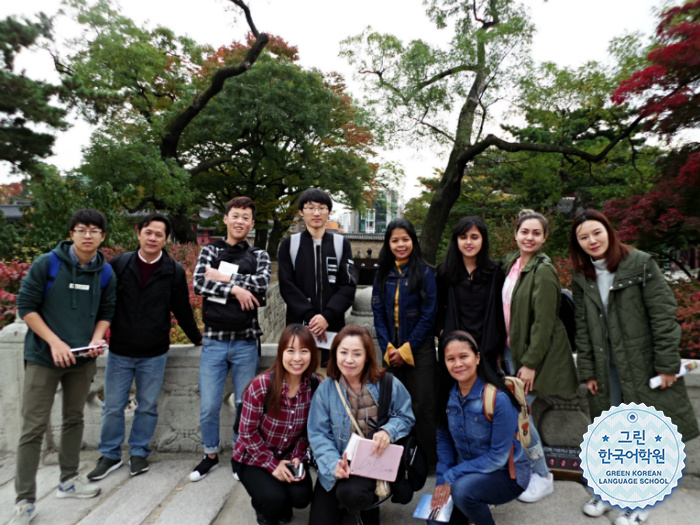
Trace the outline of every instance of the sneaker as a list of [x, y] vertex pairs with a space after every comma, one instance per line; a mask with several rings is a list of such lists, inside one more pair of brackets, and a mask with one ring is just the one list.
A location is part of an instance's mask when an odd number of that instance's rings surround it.
[[77, 476], [59, 484], [56, 494], [57, 498], [91, 498], [97, 496], [100, 492], [100, 487], [94, 484], [91, 484], [85, 480], [82, 476]]
[[553, 492], [553, 476], [550, 472], [545, 478], [535, 473], [532, 473], [530, 479], [527, 489], [518, 496], [518, 500], [528, 503], [536, 502]]
[[88, 480], [93, 481], [100, 480], [106, 477], [108, 474], [122, 466], [122, 459], [117, 459], [115, 460], [102, 456], [98, 460], [95, 468], [89, 473], [87, 475]]
[[9, 525], [27, 525], [36, 516], [37, 512], [35, 505], [25, 500], [21, 500], [16, 503], [12, 519], [9, 523]]
[[147, 472], [149, 469], [149, 465], [147, 459], [144, 457], [135, 455], [130, 457], [130, 462], [129, 460], [130, 468], [130, 472], [131, 476], [135, 476]]
[[209, 472], [215, 469], [219, 466], [219, 460], [217, 455], [212, 459], [205, 454], [202, 460], [195, 468], [191, 473], [189, 477], [190, 481], [198, 481], [206, 477]]
[[598, 497], [593, 497], [584, 504], [582, 509], [585, 514], [591, 517], [599, 517], [612, 509], [610, 505]]
[[638, 509], [636, 510], [627, 510], [622, 514], [616, 518], [613, 525], [640, 525], [646, 522], [649, 512], [645, 510]]
[[231, 458], [232, 475], [233, 477], [236, 481], [240, 481], [240, 478], [237, 472], [238, 465], [238, 461], [237, 463], [234, 458]]

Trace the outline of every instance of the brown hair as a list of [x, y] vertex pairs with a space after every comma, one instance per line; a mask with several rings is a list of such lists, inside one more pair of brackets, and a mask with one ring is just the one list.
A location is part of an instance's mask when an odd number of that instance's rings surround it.
[[548, 235], [548, 221], [542, 214], [538, 213], [531, 209], [524, 209], [519, 212], [518, 219], [515, 230], [516, 234], [518, 232], [523, 222], [530, 219], [534, 219], [538, 220], [541, 224], [543, 228], [545, 237]]
[[576, 231], [580, 225], [589, 220], [601, 223], [607, 231], [609, 244], [606, 252], [604, 255], [608, 271], [614, 273], [622, 261], [626, 259], [629, 254], [631, 247], [620, 242], [614, 229], [608, 218], [603, 213], [590, 209], [581, 212], [577, 214], [572, 223], [570, 238], [570, 256], [573, 267], [574, 273], [582, 273], [591, 280], [596, 281], [596, 273], [590, 257], [581, 247], [578, 241]]
[[253, 221], [256, 217], [256, 209], [254, 201], [248, 197], [244, 196], [240, 196], [234, 198], [227, 202], [225, 209], [224, 215], [228, 215], [229, 211], [233, 208], [244, 209], [251, 209]]
[[360, 338], [366, 353], [366, 358], [364, 368], [361, 377], [361, 383], [377, 383], [383, 377], [385, 370], [379, 366], [377, 362], [374, 343], [368, 330], [364, 327], [358, 325], [350, 324], [341, 329], [332, 342], [327, 370], [328, 377], [332, 379], [339, 380], [341, 375], [337, 362], [337, 352], [339, 345], [345, 337], [355, 336]]
[[269, 389], [268, 405], [271, 410], [271, 415], [276, 418], [279, 414], [281, 397], [282, 393], [283, 381], [287, 374], [282, 361], [283, 355], [286, 349], [292, 346], [296, 337], [299, 340], [301, 348], [308, 348], [311, 353], [311, 359], [309, 365], [302, 375], [302, 378], [310, 378], [312, 373], [319, 367], [319, 354], [316, 343], [313, 336], [308, 327], [298, 324], [290, 324], [283, 331], [278, 344], [277, 356], [274, 363], [268, 370], [271, 374], [271, 381]]

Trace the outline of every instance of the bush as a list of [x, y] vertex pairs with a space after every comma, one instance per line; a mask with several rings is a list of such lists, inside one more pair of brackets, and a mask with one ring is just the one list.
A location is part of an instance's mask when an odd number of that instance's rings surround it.
[[19, 290], [21, 281], [28, 271], [31, 264], [14, 261], [7, 263], [0, 261], [0, 330], [5, 326], [10, 324], [15, 320], [16, 314], [16, 295]]

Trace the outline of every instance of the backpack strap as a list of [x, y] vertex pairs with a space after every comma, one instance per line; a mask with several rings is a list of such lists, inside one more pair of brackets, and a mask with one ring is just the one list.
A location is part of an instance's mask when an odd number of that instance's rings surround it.
[[539, 259], [535, 265], [533, 272], [533, 273], [536, 272], [538, 267], [543, 263], [548, 262], [553, 264], [551, 260], [547, 257], [546, 257]]
[[[482, 398], [483, 400], [483, 409], [485, 417], [489, 422], [493, 422], [493, 416], [495, 408], [495, 401], [498, 390], [495, 385], [488, 383], [485, 386]], [[514, 445], [512, 442], [508, 462], [510, 478], [515, 480], [516, 476], [514, 462]]]
[[295, 264], [299, 249], [301, 237], [301, 233], [296, 233], [291, 235], [290, 240], [290, 257], [293, 269], [295, 271]]
[[55, 281], [60, 267], [61, 261], [55, 252], [51, 251], [49, 255], [49, 264], [47, 274], [47, 281], [45, 285], [43, 297], [45, 299], [47, 296]]
[[386, 423], [389, 419], [388, 414], [392, 398], [393, 380], [393, 373], [386, 371], [380, 382], [379, 403], [377, 417], [377, 427], [380, 427]]
[[110, 264], [105, 262], [103, 267], [101, 271], [100, 284], [101, 291], [103, 291], [108, 285], [112, 277], [113, 270]]
[[343, 252], [343, 243], [344, 239], [342, 235], [333, 232], [333, 239], [334, 249], [336, 256], [338, 268], [340, 268], [340, 262], [342, 258]]

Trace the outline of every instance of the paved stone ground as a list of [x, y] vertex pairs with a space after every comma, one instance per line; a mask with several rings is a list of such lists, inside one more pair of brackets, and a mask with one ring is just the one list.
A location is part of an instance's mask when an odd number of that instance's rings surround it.
[[[255, 524], [255, 515], [250, 504], [250, 500], [243, 486], [232, 478], [228, 461], [223, 461], [221, 466], [200, 482], [189, 482], [188, 474], [200, 458], [193, 454], [154, 454], [151, 458], [151, 467], [148, 473], [131, 479], [127, 464], [99, 482], [103, 492], [95, 499], [55, 499], [55, 490], [58, 479], [58, 469], [53, 456], [47, 457], [38, 474], [38, 513], [32, 525], [242, 525]], [[578, 483], [569, 481], [555, 481], [555, 492], [536, 504], [524, 504], [517, 501], [497, 507], [494, 511], [495, 522], [501, 525], [606, 525], [618, 515], [614, 512], [596, 520], [584, 516], [580, 508], [589, 496], [586, 489]], [[700, 514], [700, 481], [688, 478], [662, 503], [652, 510], [649, 522], [655, 525], [675, 524], [686, 525], [696, 523]], [[13, 456], [0, 458], [0, 524], [6, 524], [11, 517], [15, 497], [13, 480], [15, 465]], [[381, 513], [383, 525], [421, 523], [411, 517], [418, 499], [416, 495], [412, 504], [404, 506], [384, 504]], [[94, 450], [83, 454], [80, 473], [87, 474], [99, 455]], [[307, 524], [309, 508], [295, 511], [294, 525]], [[430, 478], [423, 493], [430, 492], [434, 486], [434, 478]], [[344, 525], [353, 525], [354, 521], [348, 517], [344, 521]]]

